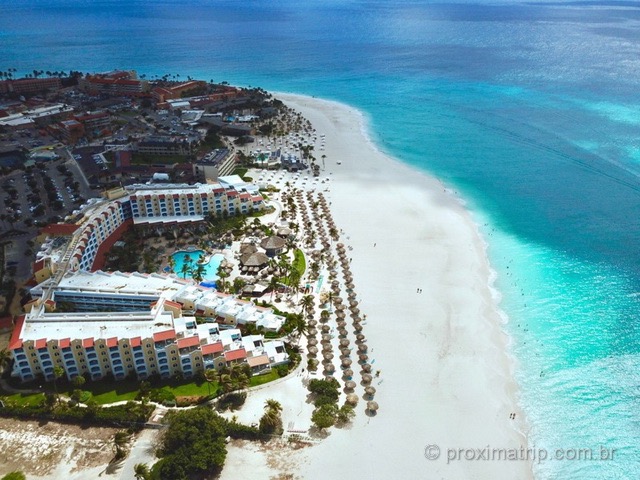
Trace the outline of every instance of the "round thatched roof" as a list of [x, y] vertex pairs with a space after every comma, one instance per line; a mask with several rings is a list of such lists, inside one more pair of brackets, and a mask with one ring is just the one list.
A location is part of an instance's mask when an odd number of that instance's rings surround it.
[[270, 259], [263, 253], [257, 252], [250, 253], [244, 254], [240, 257], [240, 261], [241, 265], [251, 267], [260, 267], [266, 265]]
[[281, 238], [277, 236], [269, 236], [261, 241], [260, 246], [266, 250], [270, 250], [279, 249], [284, 247], [286, 242]]
[[242, 244], [240, 248], [240, 253], [243, 255], [257, 252], [258, 251], [257, 247], [253, 244]]

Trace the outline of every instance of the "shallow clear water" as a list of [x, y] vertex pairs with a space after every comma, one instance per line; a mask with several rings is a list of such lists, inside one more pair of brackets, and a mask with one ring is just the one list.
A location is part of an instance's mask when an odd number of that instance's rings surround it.
[[[206, 253], [202, 250], [195, 250], [193, 251], [178, 251], [171, 255], [174, 261], [173, 272], [178, 276], [184, 278], [193, 278], [192, 269], [195, 269], [200, 257]], [[204, 280], [212, 281], [217, 279], [217, 271], [224, 257], [225, 256], [221, 254], [210, 255], [209, 261], [205, 265], [205, 269], [203, 275]], [[183, 270], [183, 266], [187, 266], [187, 270]]]
[[268, 2], [162, 1], [123, 1], [19, 0], [3, 4], [0, 14], [0, 71], [13, 66], [20, 71], [72, 69], [88, 71], [133, 67], [150, 78], [169, 73], [320, 96], [347, 102], [366, 112], [375, 141], [384, 150], [406, 162], [437, 175], [466, 200], [489, 243], [489, 254], [507, 313], [523, 403], [532, 428], [530, 442], [548, 448], [596, 448], [602, 444], [619, 450], [615, 461], [547, 462], [535, 466], [538, 478], [640, 478], [640, 410], [639, 253], [640, 93], [640, 5], [633, 2], [466, 2], [433, 4], [425, 1], [276, 0]]

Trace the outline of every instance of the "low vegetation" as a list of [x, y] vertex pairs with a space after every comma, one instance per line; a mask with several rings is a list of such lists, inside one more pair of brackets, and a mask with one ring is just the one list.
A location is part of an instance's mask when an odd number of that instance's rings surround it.
[[228, 436], [235, 438], [255, 439], [264, 438], [256, 428], [229, 421], [220, 416], [209, 408], [201, 407], [183, 411], [172, 411], [166, 415], [165, 420], [168, 426], [164, 433], [157, 453], [161, 459], [152, 467], [150, 477], [155, 480], [187, 480], [191, 478], [209, 478], [220, 473], [224, 465], [227, 453], [225, 439]]
[[339, 396], [339, 382], [334, 378], [328, 379], [312, 379], [309, 383], [308, 388], [312, 395], [315, 408], [311, 419], [313, 423], [318, 429], [323, 430], [335, 425], [337, 423], [343, 424], [349, 422], [355, 414], [352, 406], [348, 404], [338, 407], [337, 403]]
[[17, 404], [7, 400], [3, 401], [5, 407], [0, 407], [0, 416], [14, 418], [50, 420], [91, 425], [110, 426], [118, 426], [127, 425], [133, 427], [141, 427], [148, 419], [154, 409], [153, 405], [131, 402], [122, 405], [107, 407], [101, 407], [90, 401], [86, 406], [82, 406], [60, 401], [56, 394], [46, 394], [41, 402], [37, 404]]

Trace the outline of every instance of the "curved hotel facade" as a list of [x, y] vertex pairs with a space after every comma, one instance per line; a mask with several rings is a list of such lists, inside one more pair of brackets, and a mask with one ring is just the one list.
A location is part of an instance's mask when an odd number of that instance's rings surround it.
[[256, 374], [289, 360], [282, 341], [265, 342], [261, 335], [242, 337], [237, 326], [251, 322], [270, 331], [278, 331], [286, 320], [271, 310], [170, 275], [113, 272], [101, 272], [105, 254], [130, 226], [203, 221], [209, 215], [219, 216], [251, 213], [264, 208], [264, 201], [256, 186], [242, 182], [238, 177], [222, 177], [218, 184], [174, 185], [138, 185], [106, 192], [106, 199], [92, 201], [81, 212], [75, 225], [62, 224], [49, 226], [42, 231], [46, 238], [34, 264], [34, 275], [39, 284], [31, 290], [33, 300], [25, 306], [26, 313], [17, 320], [9, 345], [14, 360], [12, 375], [29, 382], [40, 376], [52, 381], [54, 366], [61, 366], [69, 379], [82, 374], [95, 381], [109, 374], [118, 380], [134, 374], [141, 380], [151, 375], [169, 377], [178, 373], [188, 376], [208, 368], [219, 369], [237, 363], [248, 363]]

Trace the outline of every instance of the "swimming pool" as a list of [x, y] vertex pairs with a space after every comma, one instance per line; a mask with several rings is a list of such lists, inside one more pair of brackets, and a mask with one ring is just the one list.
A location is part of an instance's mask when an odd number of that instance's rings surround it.
[[[205, 255], [204, 250], [195, 250], [191, 251], [178, 251], [171, 255], [174, 261], [174, 266], [173, 270], [176, 275], [182, 278], [192, 278], [192, 271], [183, 271], [183, 265], [186, 265], [191, 268], [195, 268], [201, 255]], [[205, 264], [205, 269], [203, 275], [203, 280], [217, 280], [217, 272], [220, 264], [224, 258], [224, 255], [220, 254], [215, 254], [210, 257], [209, 262]]]

